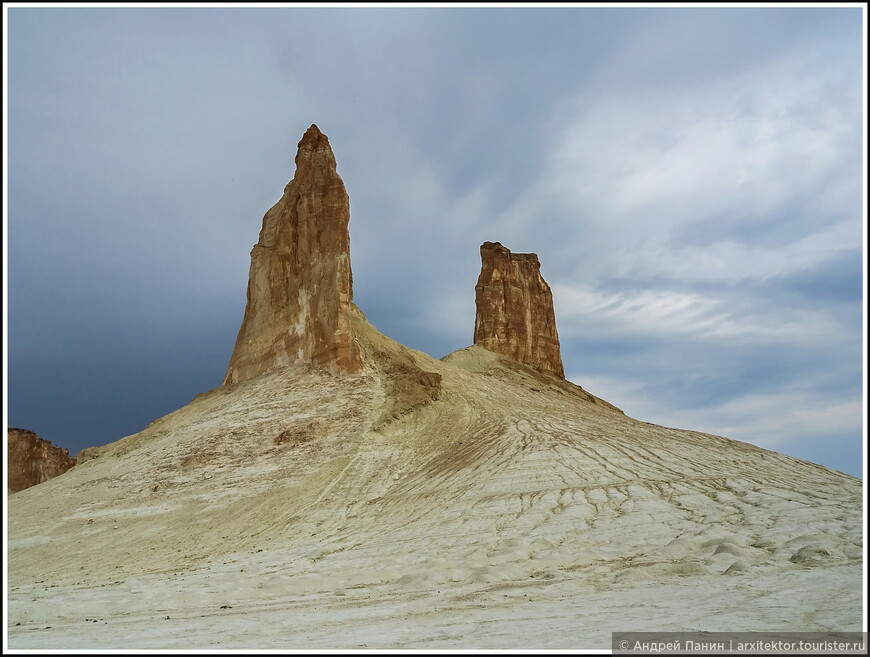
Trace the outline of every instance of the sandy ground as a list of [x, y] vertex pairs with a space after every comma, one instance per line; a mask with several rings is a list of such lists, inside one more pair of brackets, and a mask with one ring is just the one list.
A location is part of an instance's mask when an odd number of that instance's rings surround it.
[[[862, 485], [853, 477], [736, 441], [639, 422], [570, 385], [557, 383], [478, 348], [463, 349], [440, 361], [397, 345], [357, 318], [354, 325], [369, 364], [362, 375], [340, 379], [299, 365], [199, 396], [190, 405], [111, 445], [66, 474], [9, 497], [7, 642], [9, 648], [416, 648], [607, 649], [613, 630], [803, 630], [862, 631]], [[408, 362], [442, 377], [436, 401], [407, 394], [397, 406], [395, 371], [408, 378]], [[408, 398], [425, 400], [409, 409]]]
[[[124, 649], [128, 648], [369, 649], [610, 649], [610, 631], [728, 631], [737, 628], [747, 631], [861, 629], [857, 611], [849, 622], [842, 611], [830, 611], [832, 588], [841, 592], [838, 605], [860, 611], [861, 593], [852, 568], [838, 566], [780, 574], [742, 575], [724, 578], [713, 575], [676, 578], [668, 582], [645, 582], [599, 590], [568, 577], [553, 581], [512, 582], [489, 586], [454, 583], [435, 590], [417, 590], [385, 584], [308, 594], [274, 591], [266, 587], [254, 598], [250, 580], [262, 577], [250, 554], [233, 562], [251, 567], [252, 575], [222, 566], [178, 576], [134, 578], [99, 588], [78, 587], [19, 592], [20, 598], [38, 597], [16, 605], [17, 617], [30, 619], [10, 628], [11, 648]], [[84, 608], [70, 602], [88, 600]]]

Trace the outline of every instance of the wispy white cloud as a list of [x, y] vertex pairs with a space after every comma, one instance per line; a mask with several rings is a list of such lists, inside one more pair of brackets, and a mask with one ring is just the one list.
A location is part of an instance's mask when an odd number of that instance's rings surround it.
[[[577, 261], [579, 276], [672, 276], [685, 280], [719, 280], [782, 274], [826, 258], [832, 249], [854, 248], [860, 225], [860, 86], [855, 83], [860, 74], [856, 61], [843, 61], [836, 68], [814, 56], [786, 49], [774, 60], [731, 76], [713, 77], [682, 87], [648, 85], [590, 99], [587, 94], [573, 102], [574, 111], [564, 111], [560, 147], [550, 155], [544, 169], [509, 213], [508, 223], [533, 229], [534, 223], [558, 221], [566, 244], [585, 246]], [[687, 230], [698, 236], [686, 244]], [[618, 79], [621, 71], [613, 69], [608, 72]]]
[[829, 223], [821, 222], [808, 228], [809, 232], [784, 245], [739, 242], [732, 240], [713, 241], [708, 244], [676, 244], [659, 241], [644, 245], [640, 248], [626, 248], [617, 252], [614, 273], [624, 276], [647, 277], [663, 277], [686, 284], [696, 282], [717, 282], [724, 285], [749, 279], [761, 280], [792, 275], [830, 260], [833, 256], [856, 249], [857, 242], [855, 232], [859, 225], [859, 216], [852, 215], [849, 219]]
[[698, 337], [714, 337], [723, 333], [740, 333], [741, 329], [729, 317], [722, 300], [698, 294], [666, 291], [641, 290], [635, 293], [609, 293], [589, 287], [573, 287], [553, 283], [554, 303], [558, 308], [558, 321], [560, 333], [563, 337], [590, 336], [590, 330], [598, 334], [630, 336], [644, 335], [651, 337], [692, 335]]
[[554, 302], [558, 310], [558, 328], [563, 339], [617, 339], [674, 340], [674, 349], [679, 349], [682, 340], [715, 341], [719, 349], [749, 343], [763, 343], [789, 344], [798, 349], [812, 348], [819, 342], [855, 339], [854, 333], [824, 307], [766, 306], [762, 300], [737, 302], [734, 297], [741, 293], [725, 288], [718, 295], [668, 290], [607, 291], [588, 286], [572, 286], [553, 283]]

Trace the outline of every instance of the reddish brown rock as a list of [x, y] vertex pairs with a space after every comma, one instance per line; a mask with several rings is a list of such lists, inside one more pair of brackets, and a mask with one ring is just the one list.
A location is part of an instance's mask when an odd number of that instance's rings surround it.
[[358, 347], [352, 336], [348, 315], [352, 302], [352, 280], [349, 247], [349, 200], [342, 180], [336, 171], [335, 159], [327, 137], [313, 124], [298, 144], [295, 176], [285, 188], [282, 198], [265, 214], [258, 242], [252, 249], [246, 310], [224, 382], [234, 383], [295, 362], [306, 362], [340, 375], [361, 371], [362, 362]]
[[51, 442], [44, 440], [31, 431], [15, 428], [9, 428], [7, 434], [7, 452], [8, 492], [18, 492], [64, 473], [76, 464], [76, 459], [70, 457], [67, 449], [54, 446]]
[[529, 365], [542, 372], [552, 373], [564, 379], [564, 370], [561, 358], [551, 290], [541, 275], [537, 254], [513, 253], [498, 242], [485, 242], [481, 247], [482, 268], [476, 287], [476, 313], [474, 344]]

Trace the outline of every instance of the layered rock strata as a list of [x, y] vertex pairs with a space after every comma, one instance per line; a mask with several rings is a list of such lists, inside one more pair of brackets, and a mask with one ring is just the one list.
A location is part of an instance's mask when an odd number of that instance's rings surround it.
[[480, 247], [482, 267], [476, 287], [476, 312], [474, 344], [526, 364], [540, 371], [564, 378], [564, 370], [561, 357], [551, 289], [541, 275], [538, 257], [533, 253], [513, 253], [498, 242], [486, 242]]
[[16, 492], [30, 487], [62, 474], [75, 465], [76, 459], [70, 457], [67, 449], [55, 446], [49, 441], [42, 439], [32, 431], [16, 428], [9, 428], [7, 434], [7, 460], [8, 482], [7, 487], [9, 492]]
[[306, 362], [337, 374], [351, 374], [362, 370], [361, 355], [351, 333], [348, 312], [352, 304], [352, 282], [348, 225], [350, 216], [348, 196], [343, 182], [336, 170], [336, 162], [327, 137], [312, 124], [298, 144], [295, 176], [285, 187], [283, 197], [265, 214], [258, 242], [252, 249], [245, 314], [223, 384], [235, 383], [296, 362]]

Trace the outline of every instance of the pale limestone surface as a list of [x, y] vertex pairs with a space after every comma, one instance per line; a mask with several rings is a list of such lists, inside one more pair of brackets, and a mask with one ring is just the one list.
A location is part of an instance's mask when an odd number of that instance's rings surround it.
[[[722, 437], [662, 427], [634, 420], [582, 390], [474, 346], [438, 361], [382, 337], [353, 309], [350, 319], [364, 367], [353, 376], [337, 376], [301, 363], [209, 392], [140, 432], [94, 452], [96, 456], [62, 476], [9, 497], [8, 638], [10, 648], [514, 648], [608, 648], [612, 630], [862, 630], [862, 484], [842, 473]], [[393, 361], [440, 376], [438, 394], [413, 405], [396, 406]]]

